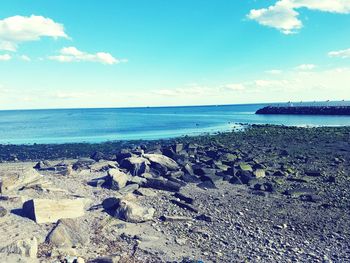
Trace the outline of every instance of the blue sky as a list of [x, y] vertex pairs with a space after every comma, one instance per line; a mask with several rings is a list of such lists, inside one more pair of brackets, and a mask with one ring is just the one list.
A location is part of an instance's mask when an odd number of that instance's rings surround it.
[[225, 104], [304, 100], [350, 99], [350, 0], [216, 0], [156, 0], [142, 1], [102, 0], [76, 1], [60, 0], [2, 0], [0, 6], [0, 109], [37, 108], [108, 107], [179, 105]]

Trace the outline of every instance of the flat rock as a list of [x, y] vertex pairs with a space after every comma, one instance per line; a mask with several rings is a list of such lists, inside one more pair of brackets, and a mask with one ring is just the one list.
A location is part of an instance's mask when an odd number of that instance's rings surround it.
[[144, 154], [143, 156], [149, 160], [152, 163], [158, 164], [165, 167], [166, 169], [174, 171], [180, 169], [179, 165], [172, 159], [164, 155], [158, 154]]
[[140, 188], [136, 190], [135, 193], [141, 195], [141, 196], [152, 197], [157, 196], [157, 195], [153, 190], [146, 188]]
[[18, 168], [10, 168], [12, 169], [1, 168], [0, 173], [0, 193], [3, 194], [11, 191], [18, 190], [28, 185], [33, 183], [38, 182], [44, 177], [38, 173], [35, 169], [26, 167], [20, 167]]
[[28, 201], [23, 204], [23, 211], [26, 216], [38, 223], [51, 223], [56, 222], [60, 219], [69, 218], [75, 218], [83, 216], [85, 213], [84, 207], [87, 201], [86, 199], [79, 198], [81, 199], [62, 199], [58, 200], [40, 199], [33, 199]]

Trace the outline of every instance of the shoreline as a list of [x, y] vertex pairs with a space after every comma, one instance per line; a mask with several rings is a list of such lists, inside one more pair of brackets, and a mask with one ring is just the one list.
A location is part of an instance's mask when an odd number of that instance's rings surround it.
[[[350, 237], [350, 127], [301, 128], [284, 126], [253, 125], [244, 131], [202, 136], [179, 138], [175, 140], [137, 141], [123, 143], [11, 146], [0, 146], [1, 159], [18, 158], [0, 163], [1, 192], [0, 199], [0, 227], [3, 231], [0, 241], [0, 257], [5, 252], [12, 256], [21, 251], [30, 248], [30, 256], [39, 262], [64, 262], [65, 258], [81, 258], [89, 262], [169, 262], [173, 263], [214, 262], [282, 262], [286, 261], [313, 262], [349, 262], [350, 248], [347, 241]], [[57, 218], [69, 218], [66, 220], [45, 218], [42, 211], [36, 219], [27, 208], [30, 204], [37, 211], [51, 209]], [[64, 206], [73, 205], [78, 214], [64, 212]], [[55, 210], [56, 205], [63, 205], [60, 211]], [[124, 211], [122, 204], [126, 205], [128, 210]], [[38, 204], [32, 200], [42, 200]], [[109, 261], [99, 261], [103, 257]]]
[[120, 140], [100, 142], [95, 143], [85, 142], [60, 143], [54, 144], [50, 143], [46, 144], [37, 143], [29, 144], [0, 144], [0, 162], [31, 161], [66, 159], [77, 159], [83, 157], [89, 157], [95, 152], [99, 151], [105, 154], [114, 154], [123, 148], [131, 147], [144, 144], [144, 145], [153, 146], [158, 144], [185, 143], [190, 143], [191, 141], [206, 140], [212, 139], [216, 140], [223, 136], [231, 136], [236, 139], [239, 137], [249, 136], [253, 130], [253, 132], [265, 129], [290, 130], [297, 132], [303, 132], [309, 130], [318, 130], [321, 132], [332, 130], [350, 130], [350, 126], [290, 126], [282, 125], [237, 123], [241, 128], [237, 130], [227, 131], [217, 131], [210, 133], [204, 132], [203, 134], [195, 135], [183, 135], [178, 137], [174, 137], [161, 139], [150, 139]]

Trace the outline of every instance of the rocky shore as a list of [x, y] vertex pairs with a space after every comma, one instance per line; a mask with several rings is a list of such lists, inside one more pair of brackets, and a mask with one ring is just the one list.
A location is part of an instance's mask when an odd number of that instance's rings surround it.
[[99, 144], [31, 145], [22, 146], [0, 145], [0, 258], [6, 262], [184, 262], [350, 262], [350, 147], [350, 127], [303, 128], [261, 125], [252, 125], [243, 131], [157, 141], [114, 142]]

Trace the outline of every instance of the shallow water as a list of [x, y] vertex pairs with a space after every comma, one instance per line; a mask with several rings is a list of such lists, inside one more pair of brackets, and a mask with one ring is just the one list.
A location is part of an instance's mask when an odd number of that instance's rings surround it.
[[151, 139], [168, 138], [177, 136], [202, 134], [206, 132], [229, 131], [236, 127], [238, 123], [261, 124], [279, 124], [297, 126], [350, 126], [350, 116], [316, 116], [294, 115], [254, 115], [255, 111], [266, 105], [260, 104], [248, 105], [203, 106], [191, 107], [126, 108], [104, 109], [71, 109], [49, 110], [30, 110], [0, 111], [0, 144], [60, 143], [77, 142], [100, 142], [114, 140], [145, 139]]

